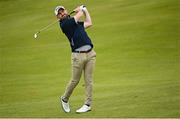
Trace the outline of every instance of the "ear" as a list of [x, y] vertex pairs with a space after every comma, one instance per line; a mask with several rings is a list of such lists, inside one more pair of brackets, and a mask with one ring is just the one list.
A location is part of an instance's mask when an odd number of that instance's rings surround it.
[[60, 19], [60, 16], [59, 15], [55, 16], [58, 18], [56, 19]]

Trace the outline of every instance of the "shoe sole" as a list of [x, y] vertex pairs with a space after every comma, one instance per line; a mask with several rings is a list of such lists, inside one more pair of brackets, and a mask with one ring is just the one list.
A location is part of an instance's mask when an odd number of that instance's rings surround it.
[[86, 113], [91, 111], [93, 110], [89, 110], [85, 112], [75, 112], [78, 114]]

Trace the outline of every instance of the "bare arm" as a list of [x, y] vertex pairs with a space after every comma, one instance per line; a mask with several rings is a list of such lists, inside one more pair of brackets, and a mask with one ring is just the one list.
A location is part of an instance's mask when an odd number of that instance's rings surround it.
[[74, 11], [76, 12], [76, 16], [75, 14], [74, 18], [76, 22], [77, 23], [83, 15], [83, 11], [79, 9], [81, 8], [79, 7], [77, 7]]
[[89, 13], [87, 9], [85, 8], [87, 7], [82, 8], [78, 7], [74, 10], [76, 12], [76, 16], [75, 14], [74, 18], [77, 23], [83, 15], [85, 16], [84, 27], [84, 28], [88, 28], [88, 27], [92, 26], [92, 21]]
[[87, 9], [85, 8], [84, 7], [83, 12], [85, 16], [84, 27], [87, 28], [91, 26], [92, 26], [92, 21], [89, 13]]

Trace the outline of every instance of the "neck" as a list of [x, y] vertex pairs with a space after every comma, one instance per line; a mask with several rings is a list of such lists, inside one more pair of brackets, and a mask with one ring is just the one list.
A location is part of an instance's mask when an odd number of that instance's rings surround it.
[[70, 18], [70, 15], [67, 15], [67, 16], [61, 19], [60, 18], [60, 22], [66, 19]]

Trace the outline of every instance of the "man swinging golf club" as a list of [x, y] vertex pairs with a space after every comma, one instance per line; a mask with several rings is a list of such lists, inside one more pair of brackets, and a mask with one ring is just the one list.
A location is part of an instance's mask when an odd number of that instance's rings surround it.
[[[84, 5], [80, 5], [82, 6], [78, 6], [75, 10], [74, 9], [75, 15], [72, 17], [69, 16], [67, 10], [62, 6], [57, 6], [55, 9], [55, 14], [60, 21], [60, 27], [62, 31], [67, 37], [70, 43], [72, 53], [71, 57], [72, 61], [72, 77], [67, 86], [64, 94], [60, 98], [63, 110], [66, 112], [70, 112], [69, 99], [74, 89], [80, 81], [81, 75], [84, 72], [85, 89], [86, 95], [85, 101], [83, 106], [79, 109], [75, 111], [78, 113], [81, 113], [90, 111], [91, 110], [92, 98], [92, 83], [93, 69], [95, 65], [96, 58], [96, 54], [94, 50], [93, 49], [93, 45], [90, 38], [89, 37], [86, 32], [85, 29], [93, 25], [92, 24], [91, 18], [89, 13], [87, 9]], [[81, 16], [85, 16], [85, 18], [84, 22], [80, 21]]]

